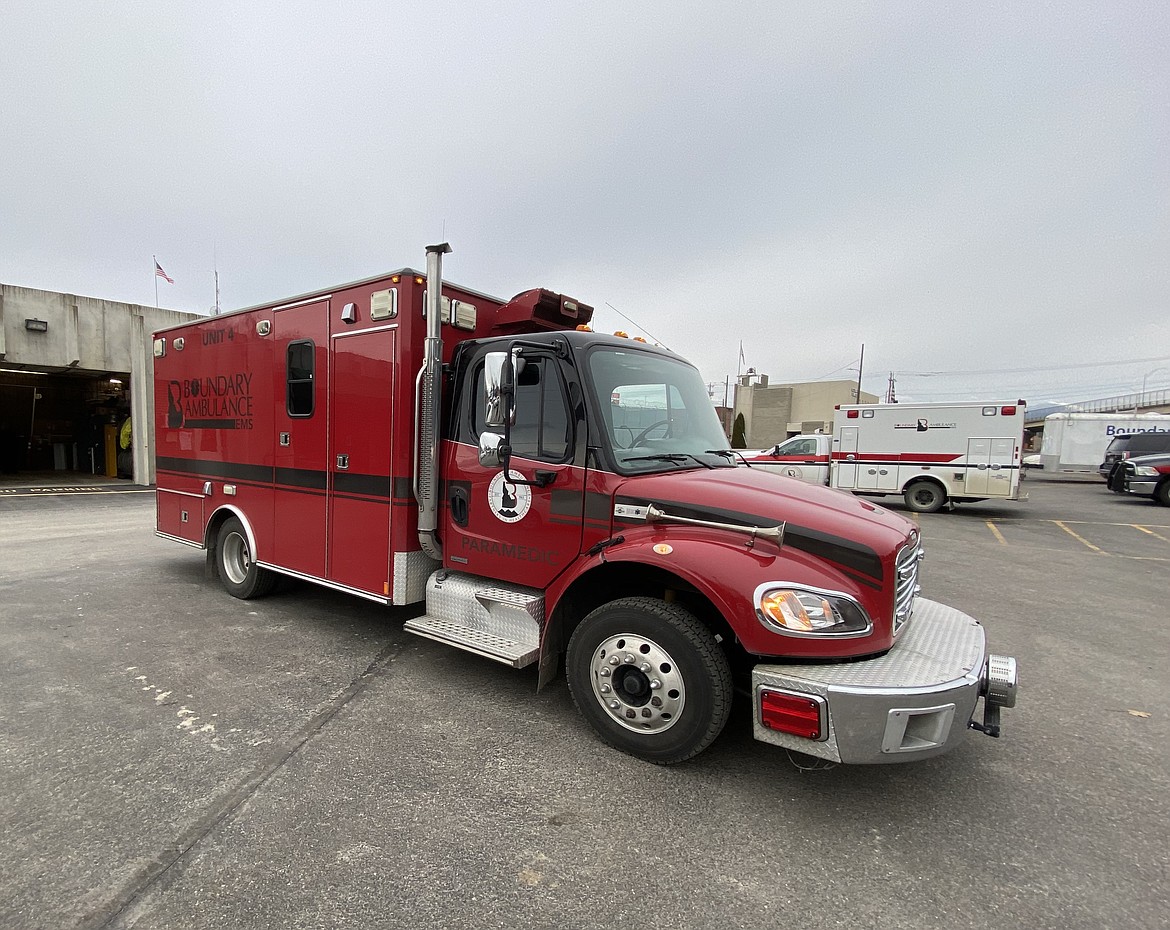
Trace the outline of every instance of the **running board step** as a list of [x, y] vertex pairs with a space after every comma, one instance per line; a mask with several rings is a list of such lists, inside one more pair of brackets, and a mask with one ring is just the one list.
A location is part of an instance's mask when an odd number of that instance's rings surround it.
[[514, 668], [522, 668], [536, 661], [539, 653], [538, 647], [469, 627], [458, 623], [429, 616], [422, 616], [408, 621], [403, 625], [407, 631], [508, 665]]
[[431, 574], [426, 587], [426, 615], [408, 621], [403, 625], [407, 631], [519, 668], [532, 664], [539, 658], [540, 636], [544, 618], [544, 596], [541, 590], [441, 569]]

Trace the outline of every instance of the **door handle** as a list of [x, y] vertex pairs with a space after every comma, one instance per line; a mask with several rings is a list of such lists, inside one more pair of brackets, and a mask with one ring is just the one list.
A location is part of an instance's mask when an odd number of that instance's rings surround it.
[[284, 447], [290, 446], [291, 442], [291, 434], [288, 432], [281, 432], [279, 435], [279, 444]]
[[336, 467], [339, 469], [344, 470], [348, 469], [349, 463], [347, 454], [338, 454], [336, 457]]

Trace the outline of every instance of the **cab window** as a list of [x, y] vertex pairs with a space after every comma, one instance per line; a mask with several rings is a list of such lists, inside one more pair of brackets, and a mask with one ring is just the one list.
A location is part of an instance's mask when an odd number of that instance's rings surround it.
[[[572, 422], [568, 398], [555, 360], [550, 357], [524, 357], [516, 377], [516, 422], [510, 426], [510, 439], [513, 454], [520, 457], [548, 462], [564, 462], [570, 457], [572, 449]], [[476, 438], [487, 429], [484, 423], [484, 387], [481, 367], [476, 378], [474, 405], [474, 429]]]

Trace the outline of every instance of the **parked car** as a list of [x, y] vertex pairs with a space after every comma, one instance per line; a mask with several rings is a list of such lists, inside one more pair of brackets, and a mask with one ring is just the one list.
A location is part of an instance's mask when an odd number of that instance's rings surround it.
[[1131, 433], [1114, 437], [1105, 450], [1104, 460], [1099, 467], [1099, 473], [1108, 482], [1115, 465], [1132, 457], [1156, 454], [1170, 453], [1170, 431]]
[[1118, 463], [1110, 479], [1109, 485], [1111, 489], [1118, 492], [1152, 497], [1156, 502], [1165, 506], [1170, 506], [1170, 454], [1136, 456]]

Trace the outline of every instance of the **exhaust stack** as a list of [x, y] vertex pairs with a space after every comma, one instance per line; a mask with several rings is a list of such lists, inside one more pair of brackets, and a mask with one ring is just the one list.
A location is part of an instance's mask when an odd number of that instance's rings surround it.
[[442, 549], [437, 537], [438, 455], [442, 357], [441, 321], [442, 299], [442, 255], [452, 250], [447, 242], [427, 247], [427, 279], [426, 302], [427, 334], [425, 339], [423, 364], [416, 378], [415, 405], [416, 419], [414, 468], [414, 492], [419, 509], [418, 532], [421, 548], [431, 558], [442, 560]]

